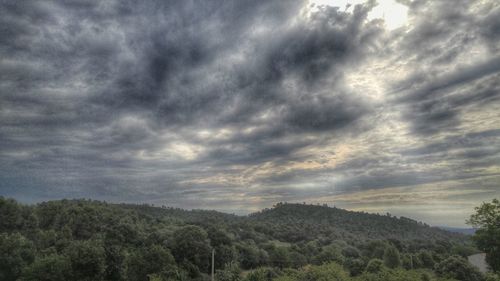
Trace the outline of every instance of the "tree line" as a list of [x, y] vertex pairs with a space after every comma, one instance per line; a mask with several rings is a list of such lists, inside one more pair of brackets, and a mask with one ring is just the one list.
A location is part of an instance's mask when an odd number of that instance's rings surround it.
[[[480, 229], [475, 240], [465, 235], [447, 232], [407, 218], [356, 212], [316, 205], [278, 203], [272, 208], [246, 216], [239, 216], [212, 211], [196, 210], [189, 211], [180, 209], [147, 205], [117, 204], [87, 200], [64, 200], [44, 202], [34, 205], [23, 205], [12, 199], [0, 197], [0, 280], [138, 280], [210, 280], [211, 252], [215, 250], [215, 279], [220, 281], [307, 280], [460, 280], [470, 281], [499, 280], [493, 275], [485, 276], [465, 260], [467, 256], [498, 244], [498, 240], [487, 235], [499, 230], [485, 226], [493, 220], [480, 215], [481, 209], [470, 220]], [[491, 265], [495, 265], [495, 254], [489, 253], [488, 258]]]

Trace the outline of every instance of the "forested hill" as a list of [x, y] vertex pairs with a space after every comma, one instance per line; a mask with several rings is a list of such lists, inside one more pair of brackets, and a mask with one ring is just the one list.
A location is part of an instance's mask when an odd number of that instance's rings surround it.
[[[466, 267], [468, 262], [462, 258], [477, 252], [467, 236], [448, 232], [405, 218], [354, 212], [323, 206], [278, 203], [275, 207], [246, 216], [239, 216], [213, 211], [191, 210], [145, 205], [117, 204], [86, 200], [63, 200], [46, 202], [34, 205], [25, 205], [0, 196], [0, 280], [52, 280], [207, 280], [210, 269], [210, 260], [212, 249], [216, 252], [215, 267], [219, 277], [215, 280], [272, 280], [275, 276], [303, 268], [307, 265], [331, 264], [336, 271], [365, 279], [364, 274], [373, 274], [372, 270], [379, 270], [384, 281], [391, 280], [386, 275], [404, 276], [407, 281], [409, 275], [419, 277], [422, 270], [432, 274], [445, 274], [432, 269], [444, 267], [443, 272], [447, 272], [448, 265]], [[253, 278], [248, 272], [266, 275], [265, 279]], [[239, 274], [242, 270], [248, 273], [247, 278]]]
[[250, 226], [252, 231], [280, 241], [293, 243], [303, 241], [310, 241], [327, 236], [329, 239], [354, 240], [392, 239], [405, 241], [410, 240], [439, 240], [454, 241], [459, 243], [468, 240], [466, 236], [435, 227], [404, 217], [398, 218], [389, 214], [381, 215], [362, 212], [355, 212], [333, 207], [306, 204], [278, 203], [270, 209], [265, 209], [259, 212], [253, 213], [248, 216], [238, 216], [210, 210], [185, 210], [177, 208], [161, 207], [156, 207], [149, 205], [120, 204], [118, 206], [157, 218], [166, 218], [206, 226], [223, 224], [235, 230]]
[[244, 219], [244, 217], [212, 210], [206, 210], [198, 209], [188, 210], [164, 206], [157, 206], [145, 204], [137, 205], [139, 204], [118, 204], [117, 206], [127, 210], [133, 210], [141, 214], [150, 216], [158, 219], [161, 218], [165, 219], [166, 218], [181, 221], [186, 223], [201, 224], [220, 224], [218, 223], [228, 224], [240, 221]]
[[323, 236], [328, 237], [334, 237], [337, 239], [357, 240], [362, 239], [387, 239], [410, 240], [414, 239], [449, 240], [462, 241], [468, 239], [460, 234], [450, 232], [404, 217], [398, 218], [389, 214], [382, 215], [350, 211], [339, 208], [315, 205], [279, 203], [272, 208], [250, 215], [250, 219], [256, 222], [264, 223], [270, 226], [262, 229], [269, 229], [275, 233], [276, 238], [293, 242], [304, 240], [308, 240]]

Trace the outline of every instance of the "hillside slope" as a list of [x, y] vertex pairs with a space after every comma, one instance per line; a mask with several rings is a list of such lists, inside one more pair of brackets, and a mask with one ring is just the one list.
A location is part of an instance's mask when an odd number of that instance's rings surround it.
[[148, 275], [153, 275], [163, 280], [206, 280], [210, 269], [210, 260], [212, 249], [216, 251], [215, 268], [220, 271], [228, 266], [245, 270], [268, 267], [281, 271], [285, 268], [301, 268], [308, 264], [319, 265], [332, 262], [343, 266], [352, 275], [361, 274], [373, 259], [385, 259], [388, 254], [392, 255], [395, 266], [404, 270], [432, 270], [435, 264], [443, 262], [455, 255], [465, 257], [477, 251], [472, 247], [468, 236], [444, 231], [409, 219], [356, 212], [322, 206], [278, 203], [275, 207], [246, 216], [239, 216], [213, 211], [180, 209], [147, 205], [115, 204], [86, 200], [69, 200], [51, 201], [33, 205], [22, 205], [13, 200], [0, 197], [0, 280], [39, 280], [37, 276], [48, 276], [46, 280], [149, 280]]
[[327, 236], [339, 239], [392, 239], [407, 240], [416, 239], [429, 240], [464, 241], [468, 239], [463, 235], [428, 226], [427, 224], [403, 217], [398, 218], [390, 215], [381, 215], [350, 211], [342, 209], [324, 206], [299, 204], [280, 203], [271, 209], [266, 209], [257, 213], [251, 214], [249, 218], [253, 221], [268, 224], [272, 224], [279, 229], [277, 235], [280, 239], [292, 242], [296, 241], [305, 240], [312, 237]]

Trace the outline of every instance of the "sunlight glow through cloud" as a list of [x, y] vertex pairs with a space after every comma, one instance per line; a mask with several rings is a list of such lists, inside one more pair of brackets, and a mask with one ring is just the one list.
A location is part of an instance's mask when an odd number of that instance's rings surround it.
[[414, 218], [435, 224], [461, 225], [473, 206], [500, 195], [500, 110], [500, 2], [496, 0], [468, 1], [375, 0], [245, 1], [130, 1], [110, 0], [105, 2], [55, 1], [0, 1], [1, 43], [0, 66], [0, 195], [30, 202], [62, 198], [88, 197], [116, 202], [146, 202], [185, 208], [204, 208], [245, 213], [267, 207], [281, 201], [327, 203], [350, 209], [407, 214], [405, 208], [412, 205]]
[[[403, 26], [407, 23], [407, 18], [408, 8], [402, 4], [398, 3], [394, 0], [383, 0], [381, 1], [377, 1], [377, 4], [368, 15], [368, 20], [379, 19], [383, 19], [387, 29], [392, 30], [396, 29]], [[356, 4], [362, 4], [368, 2], [363, 0], [310, 0], [310, 5], [314, 5], [313, 9], [319, 6], [326, 5], [328, 6], [339, 7], [340, 10], [344, 10], [351, 11]]]

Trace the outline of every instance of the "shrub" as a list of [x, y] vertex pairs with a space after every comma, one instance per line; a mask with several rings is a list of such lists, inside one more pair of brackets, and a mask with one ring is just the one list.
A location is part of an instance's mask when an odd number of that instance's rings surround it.
[[389, 267], [390, 268], [396, 268], [401, 266], [401, 261], [400, 257], [399, 252], [394, 246], [390, 246], [386, 248], [386, 249], [383, 257], [385, 266]]
[[366, 268], [365, 269], [366, 272], [373, 273], [377, 273], [381, 271], [384, 267], [384, 264], [382, 260], [378, 259], [374, 259], [370, 260]]
[[462, 281], [479, 281], [483, 280], [482, 274], [473, 266], [466, 260], [459, 256], [452, 256], [442, 261], [436, 265], [435, 271], [441, 276], [447, 278], [453, 278]]

